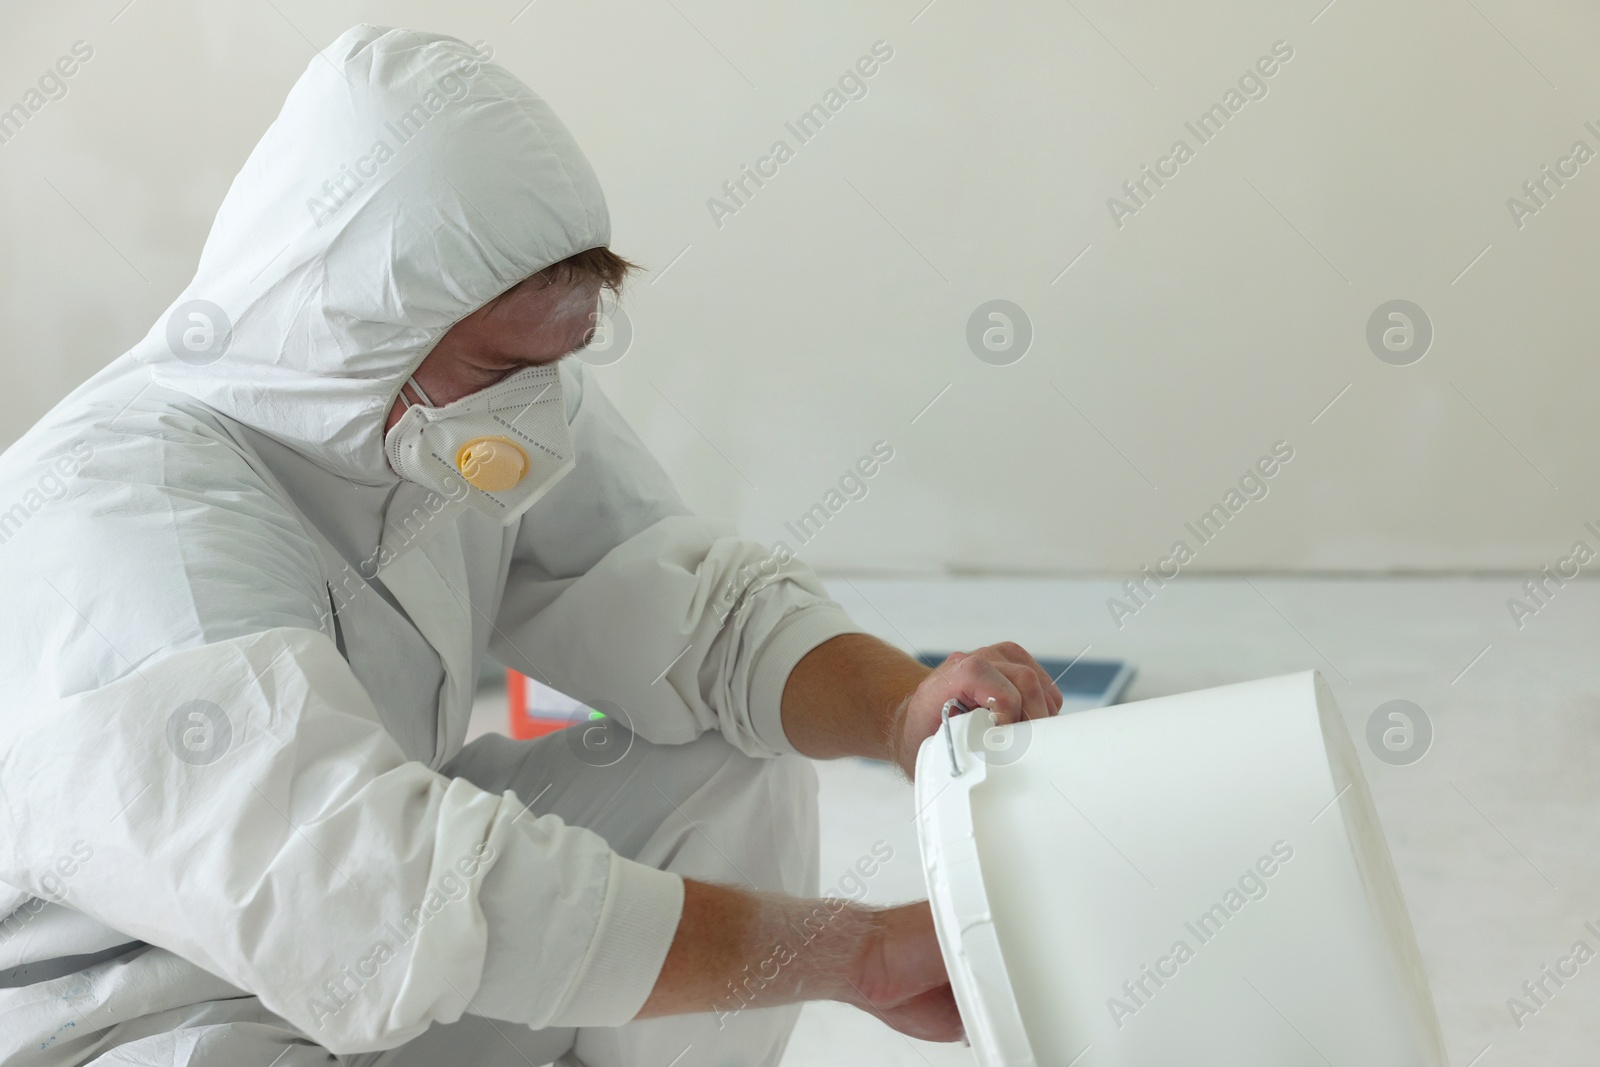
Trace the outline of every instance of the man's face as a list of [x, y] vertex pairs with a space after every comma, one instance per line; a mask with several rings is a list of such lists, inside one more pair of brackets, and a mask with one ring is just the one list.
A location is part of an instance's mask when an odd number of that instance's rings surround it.
[[[593, 337], [600, 286], [592, 280], [578, 285], [545, 285], [530, 280], [453, 325], [412, 375], [434, 406], [443, 406], [487, 387], [528, 366], [551, 363], [583, 347]], [[404, 415], [406, 404], [398, 398], [385, 423], [385, 433]], [[401, 391], [416, 404], [424, 402], [408, 384]]]

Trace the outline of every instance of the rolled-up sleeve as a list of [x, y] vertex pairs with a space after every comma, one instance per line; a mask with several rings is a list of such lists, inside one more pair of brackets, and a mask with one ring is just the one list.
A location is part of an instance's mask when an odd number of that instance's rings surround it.
[[794, 751], [781, 726], [781, 697], [790, 671], [810, 650], [834, 636], [862, 630], [827, 594], [813, 571], [785, 550], [742, 539], [729, 523], [689, 513], [662, 469], [602, 392], [577, 368], [566, 378], [578, 458], [575, 470], [521, 521], [490, 651], [508, 665], [594, 706], [604, 706], [642, 736], [661, 743], [684, 742], [715, 728], [748, 755], [771, 756]]

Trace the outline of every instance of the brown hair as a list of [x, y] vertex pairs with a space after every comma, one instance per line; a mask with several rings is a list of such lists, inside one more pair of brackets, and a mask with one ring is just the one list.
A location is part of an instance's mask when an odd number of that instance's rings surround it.
[[607, 247], [602, 246], [582, 251], [550, 265], [527, 279], [541, 289], [553, 284], [575, 286], [591, 280], [598, 281], [602, 288], [619, 292], [628, 274], [641, 268], [635, 264], [617, 255]]

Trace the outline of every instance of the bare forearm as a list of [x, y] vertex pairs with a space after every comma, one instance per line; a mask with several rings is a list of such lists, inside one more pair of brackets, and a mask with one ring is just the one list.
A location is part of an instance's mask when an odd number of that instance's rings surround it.
[[678, 928], [656, 985], [638, 1017], [706, 1012], [723, 1015], [751, 1007], [823, 999], [859, 1002], [860, 994], [853, 983], [877, 928], [877, 913], [848, 901], [804, 899], [685, 880], [685, 900]]
[[853, 755], [899, 761], [897, 723], [907, 699], [931, 670], [886, 642], [865, 634], [843, 634], [822, 643], [800, 660], [789, 675], [782, 698], [782, 723], [789, 741], [804, 755], [822, 759]]
[[938, 668], [930, 669], [886, 643], [864, 634], [843, 634], [817, 645], [792, 668], [782, 697], [781, 722], [791, 744], [803, 754], [822, 759], [858, 755], [889, 760], [911, 777], [920, 745], [938, 729], [943, 707], [953, 698], [969, 708], [984, 708], [997, 725], [1056, 714], [1062, 703], [1059, 687], [1024, 648], [1009, 642], [947, 656]]
[[802, 899], [686, 880], [684, 909], [665, 964], [638, 1018], [684, 1013], [713, 1013], [722, 1021], [748, 1008], [824, 999], [842, 1001], [866, 1010], [900, 1031], [926, 1040], [953, 1041], [962, 1035], [961, 1023], [937, 944], [930, 910], [926, 902], [874, 910], [840, 899]]

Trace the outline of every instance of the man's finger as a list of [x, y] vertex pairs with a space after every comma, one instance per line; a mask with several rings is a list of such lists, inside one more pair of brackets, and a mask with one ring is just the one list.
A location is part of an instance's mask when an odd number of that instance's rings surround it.
[[1052, 697], [1052, 713], [1059, 711], [1064, 699], [1057, 683], [1028, 651], [1014, 642], [1002, 642], [992, 647], [1012, 662], [1028, 666], [1043, 679], [1046, 692]]
[[995, 661], [975, 653], [962, 662], [956, 670], [953, 680], [956, 684], [956, 697], [971, 707], [994, 712], [998, 723], [1013, 723], [1022, 717], [1025, 705], [1023, 694]]
[[1022, 698], [1022, 716], [1028, 719], [1039, 719], [1053, 716], [1058, 707], [1047, 691], [1048, 679], [1032, 667], [1010, 661], [1002, 661], [994, 664], [1011, 682]]
[[1058, 688], [1039, 664], [1020, 646], [1011, 641], [979, 649], [974, 655], [990, 663], [1007, 676], [1022, 697], [1022, 716], [1031, 719], [1053, 716], [1059, 710], [1063, 702]]

